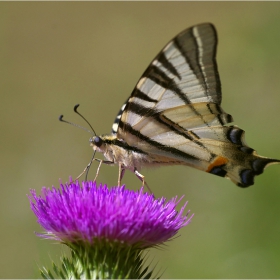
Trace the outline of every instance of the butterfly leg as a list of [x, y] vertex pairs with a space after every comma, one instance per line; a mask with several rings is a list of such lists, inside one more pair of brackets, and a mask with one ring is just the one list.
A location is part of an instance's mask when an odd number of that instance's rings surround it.
[[97, 178], [99, 173], [100, 168], [103, 162], [103, 160], [100, 160], [96, 173], [94, 180], [95, 182]]
[[97, 178], [99, 173], [100, 168], [102, 164], [102, 163], [110, 165], [110, 164], [114, 164], [114, 162], [110, 161], [101, 160], [101, 159], [94, 158], [86, 167], [81, 174], [77, 176], [75, 180], [78, 180], [84, 173], [88, 171], [91, 165], [93, 160], [95, 160], [99, 162], [99, 164], [97, 170], [96, 175], [94, 179], [95, 182]]
[[75, 180], [78, 180], [90, 167], [92, 163], [92, 160], [85, 168], [82, 173], [77, 176]]
[[121, 163], [119, 163], [119, 169], [118, 182], [118, 186], [122, 185], [121, 184], [121, 181], [123, 177], [125, 172], [125, 167], [124, 169]]
[[142, 181], [142, 187], [145, 185], [150, 193], [152, 194], [152, 192], [150, 188], [146, 182], [145, 183], [145, 178], [141, 173], [140, 174], [136, 168], [134, 169], [134, 173], [137, 177], [139, 179]]
[[[88, 173], [92, 163], [95, 158], [94, 159], [95, 153], [93, 153], [91, 160], [83, 171], [76, 179], [76, 180], [80, 178], [84, 173], [86, 173], [85, 177], [85, 181], [87, 181]], [[100, 167], [99, 165], [98, 170]]]
[[102, 163], [110, 165], [110, 164], [114, 164], [114, 162], [110, 161], [101, 160], [96, 158], [94, 160], [98, 161], [99, 163], [96, 173], [96, 175], [94, 179], [95, 182], [97, 178], [98, 177], [100, 168], [102, 164]]

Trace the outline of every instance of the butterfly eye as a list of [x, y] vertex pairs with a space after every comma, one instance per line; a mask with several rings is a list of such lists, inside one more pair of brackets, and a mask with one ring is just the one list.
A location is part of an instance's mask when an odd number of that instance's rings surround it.
[[93, 140], [94, 144], [98, 147], [100, 147], [103, 143], [103, 141], [100, 137], [96, 136]]

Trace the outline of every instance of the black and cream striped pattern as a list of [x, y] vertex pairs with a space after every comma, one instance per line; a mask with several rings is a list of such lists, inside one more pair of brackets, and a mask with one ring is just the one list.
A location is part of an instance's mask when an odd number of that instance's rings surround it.
[[102, 152], [111, 163], [118, 163], [123, 170], [128, 169], [134, 172], [145, 166], [182, 164], [190, 166], [220, 176], [230, 178], [233, 182], [242, 187], [253, 185], [255, 175], [259, 175], [268, 164], [276, 163], [280, 161], [259, 156], [254, 150], [246, 145], [244, 139], [244, 131], [234, 126], [224, 126], [233, 121], [231, 115], [225, 113], [221, 107], [221, 85], [216, 61], [217, 39], [216, 30], [212, 24], [207, 23], [194, 26], [185, 30], [168, 43], [152, 62], [141, 77], [127, 102], [122, 107], [112, 127], [112, 135], [100, 137], [105, 144], [101, 147], [93, 147], [98, 151]]

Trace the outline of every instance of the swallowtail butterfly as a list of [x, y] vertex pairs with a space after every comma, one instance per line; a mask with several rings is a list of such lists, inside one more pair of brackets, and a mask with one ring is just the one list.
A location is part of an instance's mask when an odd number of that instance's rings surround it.
[[94, 150], [104, 154], [106, 161], [100, 161], [99, 170], [101, 163], [119, 164], [119, 185], [126, 169], [132, 170], [144, 184], [144, 176], [139, 173], [142, 167], [148, 167], [168, 165], [186, 165], [216, 175], [229, 178], [237, 185], [241, 187], [247, 187], [254, 184], [254, 177], [262, 173], [266, 166], [280, 162], [279, 160], [259, 156], [255, 150], [246, 145], [244, 138], [244, 131], [236, 126], [226, 124], [233, 122], [233, 118], [221, 108], [222, 92], [216, 59], [217, 41], [217, 34], [214, 26], [208, 22], [187, 29], [179, 34], [165, 46], [148, 67], [138, 82], [131, 95], [121, 109], [113, 125], [111, 135], [95, 136], [90, 139], [90, 144]]

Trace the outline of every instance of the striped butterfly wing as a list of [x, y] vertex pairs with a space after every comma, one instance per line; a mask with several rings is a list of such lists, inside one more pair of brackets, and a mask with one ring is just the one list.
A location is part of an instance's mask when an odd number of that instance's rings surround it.
[[163, 164], [184, 164], [220, 176], [229, 178], [239, 186], [246, 187], [254, 184], [254, 176], [262, 173], [267, 164], [280, 161], [258, 156], [254, 150], [246, 145], [244, 139], [244, 131], [234, 126], [224, 126], [233, 121], [231, 116], [223, 111], [221, 107], [221, 86], [216, 61], [217, 35], [213, 24], [205, 23], [186, 29], [169, 42], [151, 63], [142, 76], [133, 91], [130, 97], [121, 109], [113, 126], [113, 132], [118, 138], [150, 155], [152, 163]]

